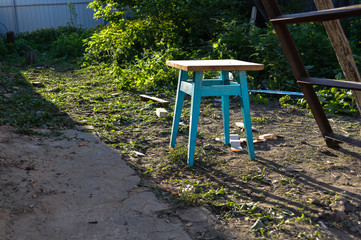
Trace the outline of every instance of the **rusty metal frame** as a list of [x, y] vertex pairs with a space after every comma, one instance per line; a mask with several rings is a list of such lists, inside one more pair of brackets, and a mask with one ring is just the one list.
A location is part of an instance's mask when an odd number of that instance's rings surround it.
[[[335, 80], [310, 78], [301, 59], [294, 41], [287, 27], [287, 23], [292, 22], [305, 22], [305, 16], [311, 16], [312, 21], [323, 21], [325, 17], [318, 11], [305, 14], [300, 14], [282, 15], [277, 3], [276, 0], [262, 0], [263, 5], [268, 15], [283, 49], [286, 57], [293, 71], [293, 73], [308, 103], [312, 113], [328, 147], [339, 147], [339, 143], [344, 142], [352, 144], [361, 145], [361, 141], [357, 140], [347, 140], [346, 137], [341, 136], [334, 133], [313, 87], [313, 85], [320, 85], [332, 87], [339, 87], [349, 89], [354, 89], [361, 90], [361, 83], [340, 83]], [[357, 5], [352, 7], [348, 7], [346, 11], [342, 14], [342, 9], [335, 9], [334, 11], [338, 18], [347, 17], [351, 15], [356, 16], [361, 15], [361, 5]], [[328, 14], [328, 18], [335, 18]], [[286, 21], [283, 19], [292, 19]]]

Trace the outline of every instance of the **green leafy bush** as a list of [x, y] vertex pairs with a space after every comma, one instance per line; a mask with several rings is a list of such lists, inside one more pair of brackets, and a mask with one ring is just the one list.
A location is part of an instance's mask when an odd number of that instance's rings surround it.
[[223, 30], [223, 22], [227, 22], [233, 19], [240, 19], [248, 13], [244, 11], [244, 2], [235, 0], [160, 0], [156, 1], [146, 0], [95, 0], [88, 5], [95, 10], [95, 16], [98, 18], [102, 17], [108, 21], [113, 25], [119, 24], [125, 18], [129, 20], [142, 19], [151, 19], [151, 21], [162, 23], [165, 22], [171, 24], [179, 39], [185, 46], [199, 46], [212, 39]]
[[67, 34], [69, 35], [64, 34], [60, 36], [57, 40], [53, 42], [51, 47], [50, 52], [54, 57], [58, 58], [62, 57], [73, 58], [80, 57], [83, 55], [85, 48], [83, 41], [84, 41], [83, 36], [79, 35], [78, 33], [74, 32], [75, 33]]
[[[351, 90], [344, 89], [330, 88], [332, 89], [327, 88], [329, 89], [322, 89], [318, 91], [317, 92], [318, 97], [325, 111], [329, 113], [335, 114], [356, 115], [358, 112], [358, 110]], [[305, 99], [303, 98], [298, 101], [299, 105], [305, 107], [307, 103]]]
[[116, 66], [132, 62], [137, 56], [141, 56], [145, 50], [156, 50], [165, 42], [172, 42], [169, 39], [174, 37], [169, 23], [155, 23], [147, 19], [143, 20], [137, 20], [124, 22], [111, 26], [106, 26], [100, 29], [91, 36], [86, 42], [86, 60], [90, 62], [103, 62], [110, 63]]
[[174, 89], [177, 83], [178, 75], [178, 70], [171, 68], [167, 67], [165, 61], [171, 59], [178, 59], [186, 56], [186, 53], [183, 52], [176, 48], [170, 48], [157, 52], [153, 52], [149, 51], [145, 52], [143, 58], [136, 58], [134, 64], [129, 64], [126, 68], [118, 67], [113, 67], [113, 73], [117, 79], [116, 82], [121, 89], [136, 90], [163, 89]]
[[[358, 109], [354, 100], [354, 97], [351, 90], [346, 89], [330, 88], [321, 88], [316, 92], [321, 103], [325, 111], [332, 114], [336, 114], [355, 115], [358, 113]], [[298, 104], [303, 107], [308, 107], [306, 100], [303, 98], [298, 100]], [[343, 81], [339, 78], [342, 76], [342, 72], [336, 75], [336, 79]]]
[[17, 40], [20, 39], [27, 42], [30, 47], [34, 50], [36, 49], [37, 50], [41, 52], [45, 51], [49, 51], [51, 49], [53, 42], [57, 41], [60, 37], [66, 35], [70, 35], [74, 33], [76, 33], [80, 35], [89, 35], [89, 30], [84, 29], [79, 27], [75, 27], [68, 25], [66, 26], [61, 26], [57, 28], [45, 28], [30, 32], [26, 32], [17, 34]]
[[340, 70], [339, 64], [334, 51], [323, 26], [322, 23], [314, 22], [316, 23], [311, 22], [311, 23], [298, 24], [294, 24], [290, 27], [290, 31], [294, 39], [300, 55], [303, 62], [310, 76], [314, 77], [329, 78], [333, 78]]
[[6, 45], [7, 50], [6, 54], [15, 54], [19, 56], [23, 56], [24, 52], [29, 51], [37, 51], [42, 53], [47, 52], [51, 52], [53, 57], [68, 57], [73, 58], [82, 56], [84, 52], [83, 41], [86, 38], [90, 36], [93, 30], [89, 30], [78, 27], [66, 26], [62, 26], [57, 28], [52, 28], [40, 29], [35, 31], [22, 33], [17, 34], [15, 43], [7, 44]]

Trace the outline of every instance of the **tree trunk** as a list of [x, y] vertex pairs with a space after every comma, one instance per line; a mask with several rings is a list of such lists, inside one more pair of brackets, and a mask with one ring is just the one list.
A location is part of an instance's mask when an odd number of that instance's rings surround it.
[[[348, 81], [361, 82], [361, 78], [354, 60], [351, 49], [342, 27], [339, 20], [334, 20], [328, 21], [323, 22], [324, 26], [326, 30], [330, 40], [336, 53], [337, 58], [345, 76]], [[334, 7], [332, 0], [314, 0], [316, 6], [318, 10], [330, 9]], [[361, 115], [361, 91], [357, 91], [353, 90], [353, 96], [354, 94], [356, 104]]]

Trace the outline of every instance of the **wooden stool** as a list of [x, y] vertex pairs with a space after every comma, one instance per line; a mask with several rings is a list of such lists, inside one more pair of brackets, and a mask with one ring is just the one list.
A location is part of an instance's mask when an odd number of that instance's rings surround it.
[[[165, 62], [168, 66], [180, 69], [172, 129], [171, 140], [170, 144], [173, 148], [176, 144], [176, 140], [185, 93], [191, 96], [190, 124], [189, 131], [188, 154], [188, 162], [189, 166], [193, 166], [198, 121], [200, 109], [201, 97], [214, 96], [222, 96], [222, 106], [224, 137], [224, 141], [226, 145], [230, 145], [229, 121], [229, 96], [235, 95], [239, 95], [241, 100], [241, 107], [245, 128], [249, 158], [255, 160], [251, 122], [247, 82], [246, 71], [256, 71], [263, 70], [264, 66], [259, 64], [236, 60], [172, 60]], [[203, 80], [203, 71], [221, 71], [221, 80]], [[229, 80], [229, 71], [237, 71], [237, 82], [233, 82]], [[188, 72], [193, 71], [193, 80], [188, 80]]]

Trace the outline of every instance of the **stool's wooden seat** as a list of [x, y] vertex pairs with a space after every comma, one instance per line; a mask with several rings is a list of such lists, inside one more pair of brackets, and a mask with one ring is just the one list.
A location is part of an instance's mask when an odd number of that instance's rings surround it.
[[180, 69], [186, 71], [258, 71], [264, 69], [264, 65], [260, 64], [243, 61], [230, 59], [226, 59], [222, 60], [172, 60], [165, 62], [168, 66]]

